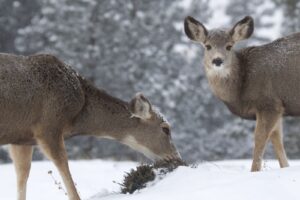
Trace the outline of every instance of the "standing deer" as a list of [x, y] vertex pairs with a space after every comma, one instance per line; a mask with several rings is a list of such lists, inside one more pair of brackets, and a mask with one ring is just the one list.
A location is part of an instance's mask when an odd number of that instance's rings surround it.
[[63, 139], [78, 135], [90, 135], [117, 140], [142, 153], [149, 158], [155, 160], [162, 160], [179, 159], [180, 156], [172, 142], [170, 133], [170, 126], [142, 94], [138, 94], [128, 103], [109, 95], [105, 92], [95, 87], [76, 73], [68, 66], [52, 55], [19, 56], [7, 54], [0, 54], [0, 144], [11, 144], [10, 153], [16, 169], [17, 179], [18, 200], [26, 200], [26, 184], [29, 174], [32, 155], [32, 145], [37, 144], [48, 158], [53, 161], [59, 171], [65, 185], [70, 200], [80, 200], [69, 170], [67, 157]]
[[200, 43], [205, 47], [204, 62], [205, 70], [207, 78], [213, 93], [225, 104], [232, 113], [246, 119], [256, 119], [255, 137], [255, 145], [253, 153], [253, 159], [251, 171], [260, 171], [266, 145], [269, 139], [271, 140], [277, 157], [279, 161], [280, 167], [289, 167], [282, 139], [282, 116], [300, 116], [300, 33], [296, 33], [264, 45], [248, 47], [238, 50], [232, 48], [237, 42], [247, 39], [252, 35], [254, 28], [254, 23], [252, 18], [247, 16], [233, 26], [233, 28], [227, 30], [215, 29], [208, 31], [203, 24], [189, 16], [185, 18], [184, 27], [186, 35], [192, 40]]

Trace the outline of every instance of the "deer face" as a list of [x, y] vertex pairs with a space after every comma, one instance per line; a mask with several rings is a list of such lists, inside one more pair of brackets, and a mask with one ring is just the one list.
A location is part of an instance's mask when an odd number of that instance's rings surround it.
[[137, 120], [137, 125], [131, 129], [129, 134], [123, 138], [123, 142], [132, 148], [144, 154], [144, 155], [152, 160], [161, 160], [180, 159], [180, 155], [176, 149], [172, 141], [170, 126], [164, 119], [161, 114], [154, 109], [152, 107], [148, 99], [147, 99], [141, 94], [137, 94], [130, 103], [130, 110], [132, 114], [132, 120]]
[[201, 43], [205, 47], [204, 60], [204, 64], [207, 74], [218, 74], [221, 76], [226, 76], [230, 71], [233, 64], [235, 55], [233, 50], [233, 46], [239, 41], [249, 38], [253, 32], [254, 26], [253, 19], [248, 16], [243, 19], [234, 25], [232, 29], [226, 30], [216, 29], [208, 31], [202, 23], [191, 17], [186, 17], [184, 24], [185, 33], [193, 41]]

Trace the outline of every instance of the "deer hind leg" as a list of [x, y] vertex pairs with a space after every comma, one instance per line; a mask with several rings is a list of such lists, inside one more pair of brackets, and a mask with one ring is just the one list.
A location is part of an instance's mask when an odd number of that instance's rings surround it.
[[289, 166], [286, 154], [283, 143], [282, 128], [282, 119], [279, 119], [273, 132], [272, 131], [271, 140], [272, 144], [277, 158], [279, 162], [281, 168]]
[[10, 155], [14, 163], [16, 173], [17, 177], [17, 199], [20, 200], [25, 200], [26, 198], [26, 187], [28, 178], [30, 171], [32, 156], [32, 151], [33, 147], [32, 146], [20, 145], [11, 145], [10, 148]]
[[264, 111], [262, 112], [258, 112], [256, 116], [257, 122], [256, 120], [255, 137], [254, 135], [255, 140], [255, 144], [253, 154], [253, 160], [252, 164], [251, 171], [261, 171], [262, 161], [266, 145], [276, 124], [281, 117], [281, 113], [280, 112]]
[[75, 187], [75, 185], [71, 176], [69, 169], [67, 155], [64, 144], [64, 142], [62, 134], [58, 131], [52, 131], [50, 132], [46, 132], [38, 139], [38, 143], [40, 147], [44, 153], [49, 159], [53, 161], [57, 168], [62, 178], [68, 193], [69, 200], [80, 200], [80, 198]]

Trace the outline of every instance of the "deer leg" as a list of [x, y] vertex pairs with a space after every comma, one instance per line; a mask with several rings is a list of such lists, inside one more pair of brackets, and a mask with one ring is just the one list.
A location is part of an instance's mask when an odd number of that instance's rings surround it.
[[26, 200], [26, 187], [28, 178], [30, 171], [32, 156], [32, 151], [33, 147], [32, 146], [20, 145], [11, 145], [10, 148], [10, 155], [14, 163], [16, 173], [17, 177], [17, 199], [20, 200]]
[[279, 162], [281, 168], [289, 166], [286, 154], [283, 143], [282, 128], [282, 119], [280, 119], [277, 123], [276, 127], [272, 133], [271, 137], [271, 141], [277, 158]]
[[269, 112], [258, 112], [256, 116], [256, 120], [255, 137], [254, 135], [255, 140], [255, 144], [253, 154], [253, 160], [252, 164], [251, 171], [261, 171], [262, 161], [266, 145], [271, 134], [276, 124], [281, 117], [280, 113], [273, 112], [267, 111]]
[[49, 159], [53, 161], [57, 168], [62, 178], [66, 188], [68, 194], [69, 200], [80, 200], [80, 198], [78, 194], [74, 183], [69, 169], [67, 155], [64, 144], [64, 142], [62, 134], [59, 134], [51, 132], [47, 133], [38, 139], [38, 143], [42, 150]]

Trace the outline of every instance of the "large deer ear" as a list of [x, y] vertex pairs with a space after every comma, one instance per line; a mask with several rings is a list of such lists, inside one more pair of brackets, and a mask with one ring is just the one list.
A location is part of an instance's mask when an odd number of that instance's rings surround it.
[[192, 17], [189, 16], [185, 18], [184, 23], [184, 28], [185, 32], [189, 39], [199, 42], [204, 43], [205, 40], [208, 34], [208, 32], [204, 25]]
[[243, 40], [249, 38], [252, 34], [254, 30], [254, 22], [252, 17], [248, 16], [245, 17], [234, 25], [234, 26], [229, 32], [232, 37], [233, 41], [235, 41], [235, 42]]
[[150, 119], [152, 115], [151, 114], [152, 109], [150, 101], [142, 94], [141, 93], [137, 93], [133, 99], [131, 100], [130, 105], [130, 110], [132, 114], [132, 117], [137, 117], [145, 120]]

